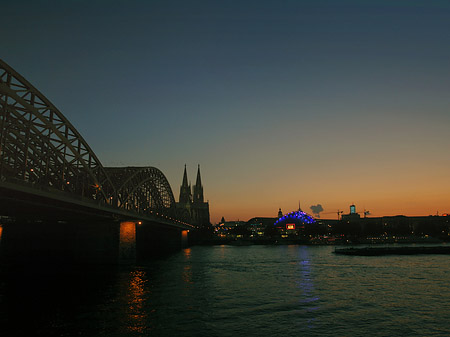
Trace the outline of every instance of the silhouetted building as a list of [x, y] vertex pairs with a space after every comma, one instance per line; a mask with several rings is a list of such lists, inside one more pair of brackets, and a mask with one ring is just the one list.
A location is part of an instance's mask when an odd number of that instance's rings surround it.
[[254, 217], [247, 221], [246, 225], [253, 238], [267, 236], [271, 236], [274, 228], [274, 224], [277, 219], [276, 217]]
[[189, 215], [190, 221], [193, 224], [199, 226], [206, 226], [210, 225], [209, 203], [204, 201], [203, 186], [201, 180], [200, 170], [200, 166], [198, 166], [197, 176], [196, 183], [192, 189], [190, 184], [188, 182], [186, 165], [185, 165], [182, 184], [180, 190], [179, 202], [177, 203], [177, 207], [185, 211], [185, 213]]

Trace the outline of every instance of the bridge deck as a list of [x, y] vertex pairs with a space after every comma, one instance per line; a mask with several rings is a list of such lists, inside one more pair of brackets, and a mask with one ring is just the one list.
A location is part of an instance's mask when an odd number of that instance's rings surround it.
[[74, 196], [64, 192], [56, 190], [50, 190], [38, 189], [30, 187], [25, 184], [21, 184], [2, 181], [0, 184], [0, 214], [8, 216], [30, 217], [47, 219], [68, 220], [88, 218], [105, 219], [114, 219], [122, 221], [148, 221], [166, 227], [176, 228], [184, 230], [193, 229], [193, 226], [170, 218], [166, 216], [146, 215], [134, 212], [118, 209], [111, 206], [98, 203], [92, 200]]

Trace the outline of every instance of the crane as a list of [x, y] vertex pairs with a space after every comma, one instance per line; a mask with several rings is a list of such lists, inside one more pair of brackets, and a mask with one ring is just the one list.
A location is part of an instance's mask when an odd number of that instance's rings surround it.
[[340, 220], [340, 215], [344, 212], [338, 209], [337, 211], [331, 212], [326, 212], [321, 214], [337, 214], [338, 220]]
[[365, 219], [367, 215], [370, 215], [370, 211], [366, 210], [363, 211], [365, 212], [357, 212], [359, 215], [359, 213], [363, 213]]

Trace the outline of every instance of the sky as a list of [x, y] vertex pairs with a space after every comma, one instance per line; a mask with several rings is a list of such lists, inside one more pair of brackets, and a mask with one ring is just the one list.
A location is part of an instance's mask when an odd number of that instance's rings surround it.
[[185, 163], [192, 185], [200, 163], [205, 198], [210, 202], [211, 223], [217, 223], [223, 215], [226, 220], [246, 220], [256, 216], [276, 216], [280, 207], [285, 213], [299, 208], [311, 214], [310, 205], [322, 204], [322, 218], [336, 218], [338, 209], [348, 213], [350, 204], [354, 203], [358, 211], [369, 210], [373, 216], [394, 215], [426, 215], [450, 212], [450, 2], [435, 0], [352, 1], [348, 0], [229, 0], [67, 1], [1, 1], [0, 57], [36, 87], [67, 117], [88, 143], [104, 166], [155, 166], [165, 174], [177, 200]]

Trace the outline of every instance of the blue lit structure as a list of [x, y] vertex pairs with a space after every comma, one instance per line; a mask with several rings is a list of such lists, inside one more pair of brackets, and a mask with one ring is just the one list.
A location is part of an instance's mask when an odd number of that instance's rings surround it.
[[284, 227], [287, 223], [302, 224], [300, 225], [311, 224], [316, 224], [316, 223], [315, 219], [304, 212], [302, 211], [294, 211], [289, 213], [288, 213], [279, 218], [274, 224], [274, 226], [279, 227], [283, 226]]

